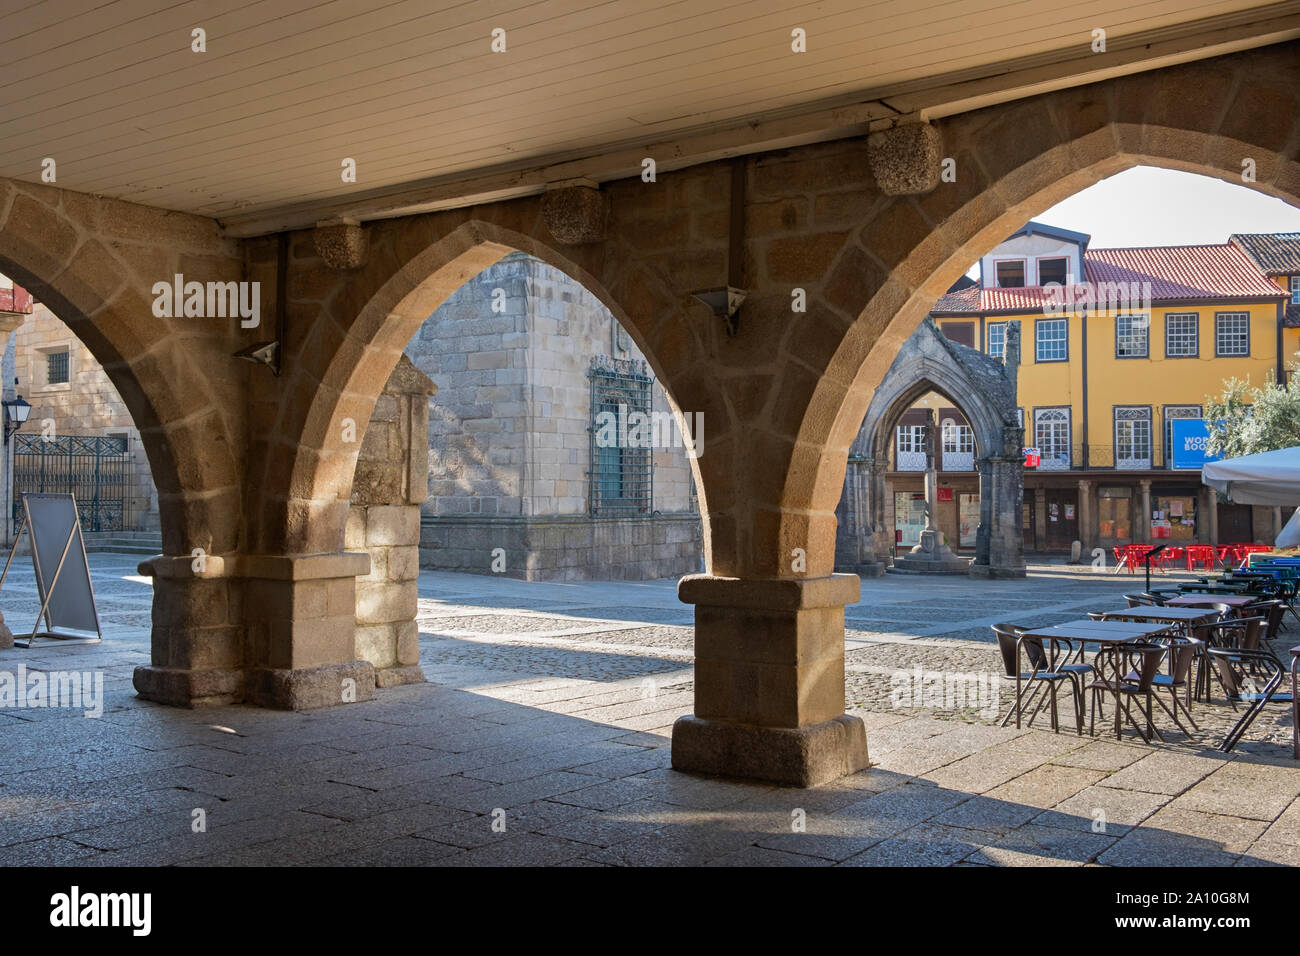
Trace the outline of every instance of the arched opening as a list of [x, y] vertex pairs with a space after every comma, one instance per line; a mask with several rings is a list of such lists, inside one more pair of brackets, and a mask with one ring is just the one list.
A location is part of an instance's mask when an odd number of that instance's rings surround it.
[[[318, 434], [322, 449], [305, 436], [297, 467], [316, 500], [304, 511], [327, 523], [311, 533], [317, 546], [370, 554], [370, 571], [356, 581], [356, 654], [375, 667], [378, 686], [424, 680], [418, 664], [417, 574], [422, 569], [535, 580], [669, 580], [701, 569], [703, 503], [695, 490], [698, 455], [707, 439], [698, 416], [684, 420], [643, 345], [617, 313], [611, 298], [586, 286], [580, 271], [553, 254], [546, 258], [503, 245], [505, 239], [538, 251], [540, 244], [500, 233], [501, 242], [481, 240], [390, 303], [365, 352], [344, 375], [340, 388], [318, 385], [307, 423], [332, 422]], [[357, 335], [392, 290], [385, 286], [352, 326]], [[331, 543], [331, 511], [344, 513], [341, 542]], [[409, 264], [389, 285], [404, 283], [416, 268]], [[476, 225], [442, 244], [477, 233]]]
[[[344, 422], [368, 423], [387, 380], [420, 330], [458, 291], [511, 254], [522, 254], [577, 283], [602, 308], [626, 337], [627, 363], [643, 362], [655, 382], [667, 381], [655, 352], [619, 304], [590, 273], [531, 237], [482, 222], [468, 222], [423, 250], [383, 283], [360, 310], [322, 380], [315, 383], [302, 434], [294, 449], [291, 488], [306, 500], [288, 509], [289, 525], [272, 535], [284, 537], [289, 554], [340, 549], [357, 460], [365, 429], [347, 430]], [[652, 398], [650, 410], [672, 417], [677, 437], [694, 434], [671, 395], [662, 387], [662, 397]], [[699, 514], [707, 514], [699, 476], [699, 458], [687, 458]], [[503, 346], [492, 358], [475, 360], [492, 364], [505, 361]], [[535, 369], [534, 387], [542, 388], [545, 369]], [[525, 356], [541, 352], [527, 349], [526, 339], [514, 345]], [[619, 352], [617, 331], [610, 329], [612, 351]], [[679, 479], [676, 499], [691, 497]], [[476, 368], [471, 371], [490, 373], [496, 369]], [[514, 370], [524, 377], [527, 367]], [[509, 308], [509, 295], [500, 299]], [[707, 523], [703, 533], [707, 545]]]

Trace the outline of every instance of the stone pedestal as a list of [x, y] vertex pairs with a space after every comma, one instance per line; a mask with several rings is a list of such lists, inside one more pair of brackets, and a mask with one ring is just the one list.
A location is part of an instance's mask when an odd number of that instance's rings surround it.
[[672, 765], [677, 770], [756, 779], [792, 786], [816, 786], [868, 767], [865, 728], [860, 719], [844, 714], [844, 606], [857, 600], [861, 592], [855, 575], [840, 575], [811, 579], [752, 580], [695, 575], [681, 579], [679, 599], [695, 605], [695, 714], [678, 719], [673, 728]]
[[954, 554], [947, 546], [942, 532], [936, 529], [926, 529], [920, 533], [920, 544], [911, 549], [908, 553], [895, 558], [891, 573], [962, 574], [968, 574], [971, 569], [971, 560]]
[[132, 679], [138, 694], [150, 700], [182, 706], [244, 702], [281, 709], [310, 709], [372, 698], [375, 682], [372, 664], [357, 659], [355, 633], [355, 578], [369, 571], [369, 555], [342, 553], [304, 556], [158, 557], [140, 564], [140, 573], [154, 577], [153, 648], [151, 665], [137, 668]]
[[310, 709], [372, 699], [375, 684], [374, 667], [367, 661], [358, 659], [355, 622], [356, 578], [369, 572], [370, 557], [362, 552], [303, 556], [247, 556], [242, 563], [246, 578], [244, 593], [246, 657], [245, 702], [278, 709]]
[[209, 554], [200, 558], [160, 555], [138, 564], [139, 574], [153, 578], [151, 665], [135, 668], [133, 682], [138, 694], [150, 700], [180, 706], [233, 703], [244, 699], [242, 600], [242, 582], [238, 579], [236, 559]]

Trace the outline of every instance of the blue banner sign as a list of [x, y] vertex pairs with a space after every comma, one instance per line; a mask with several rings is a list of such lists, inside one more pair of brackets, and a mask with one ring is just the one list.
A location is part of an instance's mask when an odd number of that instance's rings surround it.
[[1219, 460], [1220, 456], [1207, 454], [1206, 445], [1208, 438], [1208, 423], [1203, 419], [1173, 419], [1171, 423], [1171, 467], [1175, 469], [1199, 470], [1208, 461]]

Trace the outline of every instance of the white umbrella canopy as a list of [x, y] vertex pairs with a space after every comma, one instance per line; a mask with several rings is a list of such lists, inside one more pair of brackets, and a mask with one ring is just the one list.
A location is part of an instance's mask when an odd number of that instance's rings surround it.
[[1285, 525], [1274, 543], [1276, 548], [1293, 548], [1300, 547], [1300, 508], [1297, 508]]
[[1274, 506], [1300, 506], [1300, 446], [1205, 463], [1202, 469], [1203, 483], [1225, 494], [1235, 503]]

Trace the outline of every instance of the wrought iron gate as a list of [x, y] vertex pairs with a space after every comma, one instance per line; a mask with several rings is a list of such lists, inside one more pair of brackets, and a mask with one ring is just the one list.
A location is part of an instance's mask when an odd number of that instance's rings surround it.
[[71, 493], [75, 495], [84, 531], [125, 530], [131, 470], [131, 460], [126, 440], [119, 436], [68, 436], [46, 439], [39, 435], [13, 435], [15, 441], [12, 508], [15, 529], [21, 520], [21, 496], [23, 492]]

